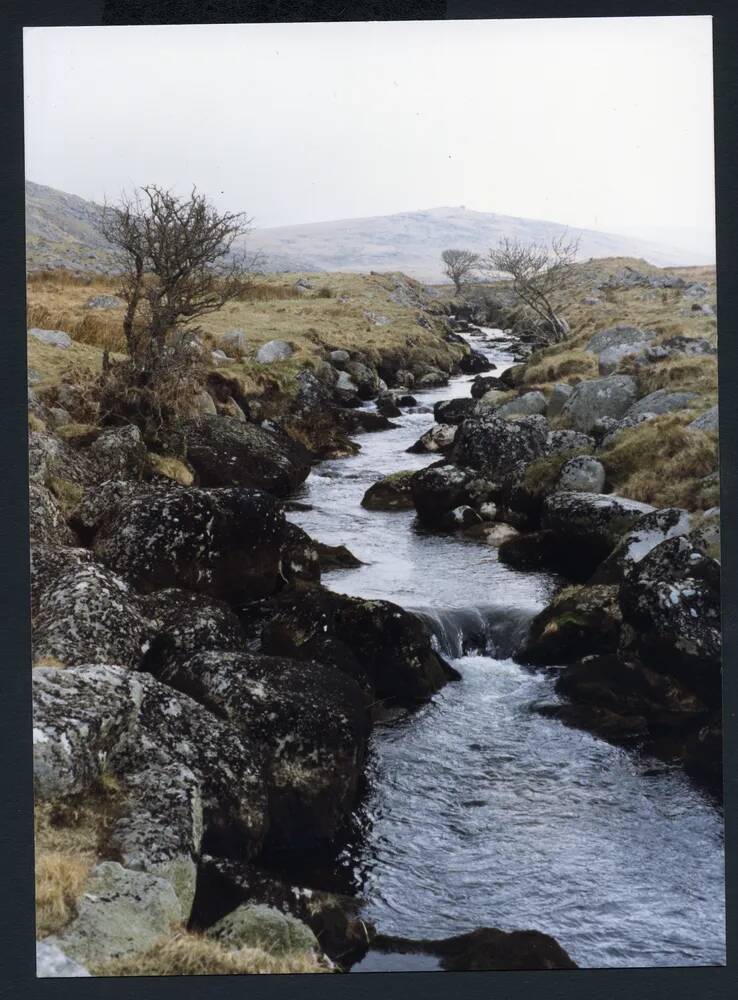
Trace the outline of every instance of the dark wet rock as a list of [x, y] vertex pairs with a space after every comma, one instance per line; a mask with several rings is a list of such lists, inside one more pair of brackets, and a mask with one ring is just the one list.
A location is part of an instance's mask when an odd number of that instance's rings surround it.
[[711, 433], [719, 433], [719, 415], [718, 406], [716, 405], [703, 413], [689, 424], [689, 429]]
[[455, 399], [445, 400], [440, 401], [435, 404], [433, 410], [434, 419], [438, 424], [447, 425], [458, 425], [463, 422], [466, 418], [472, 415], [475, 404], [473, 398], [460, 397]]
[[587, 579], [589, 572], [588, 566], [583, 571], [569, 559], [568, 547], [555, 532], [548, 530], [541, 530], [505, 540], [499, 547], [499, 558], [501, 562], [519, 569], [528, 570], [546, 568], [568, 574], [574, 579]]
[[395, 402], [393, 397], [388, 394], [379, 397], [376, 402], [377, 412], [383, 416], [390, 418], [401, 416], [401, 411], [399, 407]]
[[564, 949], [550, 936], [538, 931], [504, 931], [494, 928], [479, 928], [468, 933], [440, 940], [422, 941], [378, 935], [373, 946], [382, 951], [406, 954], [421, 953], [437, 956], [440, 960], [441, 968], [446, 971], [463, 971], [573, 969], [578, 967]]
[[483, 519], [479, 513], [471, 507], [467, 505], [460, 505], [445, 514], [442, 520], [441, 526], [453, 530], [461, 528], [465, 529], [474, 527], [482, 524]]
[[634, 379], [627, 375], [611, 375], [605, 378], [585, 381], [578, 383], [561, 411], [562, 418], [573, 428], [586, 433], [590, 432], [600, 418], [605, 417], [622, 418], [637, 398], [637, 387]]
[[708, 788], [718, 799], [722, 799], [723, 791], [723, 742], [722, 719], [720, 713], [715, 713], [706, 723], [688, 737], [684, 750], [684, 767], [690, 775]]
[[34, 788], [38, 801], [58, 801], [91, 790], [104, 772], [118, 778], [124, 789], [131, 788], [130, 803], [124, 793], [121, 816], [110, 837], [126, 864], [170, 879], [183, 906], [185, 920], [194, 895], [195, 865], [204, 840], [220, 851], [237, 850], [246, 858], [260, 850], [267, 827], [267, 808], [263, 777], [262, 749], [253, 741], [243, 739], [238, 731], [186, 696], [172, 690], [150, 676], [113, 666], [88, 665], [61, 670], [39, 669], [33, 671]]
[[510, 366], [500, 374], [500, 380], [507, 388], [516, 388], [518, 385], [525, 371], [526, 367], [526, 363], [521, 363]]
[[517, 416], [527, 416], [537, 414], [544, 414], [546, 411], [546, 402], [545, 398], [541, 392], [536, 390], [524, 394], [516, 398], [503, 403], [495, 409], [496, 415], [504, 417]]
[[203, 418], [188, 428], [187, 456], [198, 477], [199, 484], [205, 487], [246, 486], [265, 490], [279, 496], [286, 495], [302, 483], [310, 472], [311, 455], [303, 446], [286, 435], [249, 423], [244, 423], [232, 417], [212, 416]]
[[319, 545], [304, 530], [294, 523], [288, 521], [285, 526], [285, 539], [282, 545], [281, 572], [283, 578], [286, 583], [298, 586], [319, 584], [321, 574], [321, 561]]
[[335, 569], [355, 568], [363, 564], [346, 546], [340, 544], [334, 546], [318, 542], [312, 542], [317, 552], [320, 565], [321, 571], [325, 571]]
[[546, 419], [540, 415], [526, 416], [513, 420], [508, 420], [491, 413], [484, 413], [468, 419], [459, 427], [451, 454], [452, 462], [481, 471], [487, 479], [498, 480], [508, 475], [512, 467], [520, 462], [528, 463], [545, 454], [550, 427]]
[[195, 912], [196, 923], [210, 925], [223, 909], [245, 901], [266, 905], [297, 918], [309, 926], [317, 938], [321, 949], [343, 967], [363, 957], [375, 935], [374, 927], [361, 917], [362, 900], [282, 881], [273, 874], [251, 864], [205, 855], [202, 860], [201, 871], [202, 891], [200, 895], [201, 912]]
[[137, 498], [157, 494], [164, 494], [169, 487], [160, 481], [155, 484], [117, 480], [108, 480], [85, 490], [82, 500], [70, 514], [70, 523], [76, 533], [85, 544], [90, 544], [100, 525], [106, 520], [114, 520], [120, 507]]
[[556, 487], [557, 490], [566, 491], [601, 493], [605, 484], [605, 469], [601, 462], [592, 456], [580, 455], [567, 460], [561, 470]]
[[376, 432], [387, 430], [396, 426], [383, 414], [364, 409], [340, 409], [337, 414], [340, 423], [349, 433]]
[[599, 563], [607, 557], [623, 535], [632, 528], [643, 515], [652, 512], [654, 508], [646, 504], [614, 495], [568, 491], [553, 493], [544, 500], [542, 514], [542, 528], [552, 530], [569, 550], [572, 568], [578, 575], [588, 570], [592, 573]]
[[106, 568], [80, 561], [54, 576], [52, 581], [43, 590], [38, 601], [38, 609], [33, 622], [33, 645], [34, 661], [73, 666], [89, 663], [114, 664], [136, 670], [149, 646], [152, 629], [139, 600], [126, 581]]
[[697, 398], [697, 394], [692, 392], [671, 392], [665, 389], [660, 389], [643, 397], [631, 406], [627, 412], [626, 416], [637, 416], [643, 414], [663, 414], [686, 408]]
[[427, 699], [457, 674], [432, 648], [429, 634], [419, 619], [390, 602], [364, 600], [315, 588], [299, 596], [286, 595], [274, 602], [274, 613], [262, 632], [262, 648], [265, 653], [303, 660], [314, 660], [334, 666], [353, 677], [376, 699], [406, 705], [413, 705]]
[[426, 389], [443, 387], [448, 384], [448, 375], [439, 369], [435, 368], [421, 367], [416, 375], [414, 384], [417, 389]]
[[362, 506], [370, 510], [397, 510], [412, 509], [414, 505], [411, 487], [412, 479], [415, 473], [412, 469], [391, 474], [382, 478], [367, 489], [361, 502]]
[[562, 703], [537, 705], [534, 709], [540, 715], [557, 720], [572, 728], [585, 730], [611, 743], [633, 747], [642, 744], [649, 734], [648, 722], [643, 715], [628, 715], [620, 711], [614, 711], [595, 704], [578, 704], [566, 702]]
[[283, 547], [289, 535], [282, 508], [268, 494], [246, 489], [205, 490], [192, 488], [178, 488], [136, 496], [115, 505], [98, 526], [94, 541], [95, 555], [106, 565], [129, 580], [140, 590], [146, 592], [172, 587], [190, 589], [231, 601], [257, 599], [273, 593], [283, 582], [281, 563]]
[[439, 453], [448, 454], [453, 446], [457, 431], [457, 427], [453, 425], [436, 424], [427, 431], [411, 446], [406, 450], [410, 453]]
[[52, 493], [39, 483], [31, 482], [29, 490], [30, 537], [33, 544], [40, 543], [50, 545], [77, 545], [77, 540], [73, 532], [67, 523], [59, 505]]
[[493, 390], [508, 391], [510, 387], [500, 377], [488, 376], [477, 376], [472, 383], [470, 392], [472, 399], [477, 400], [483, 398], [486, 393]]
[[649, 551], [632, 569], [619, 588], [624, 621], [633, 629], [632, 646], [643, 661], [655, 670], [678, 678], [713, 705], [719, 703], [721, 678], [720, 564], [695, 546], [690, 538], [681, 535], [664, 540]]
[[532, 620], [529, 633], [520, 654], [522, 662], [539, 665], [569, 663], [586, 655], [593, 654], [613, 653], [617, 650], [622, 617], [618, 601], [618, 587], [614, 585], [586, 585], [566, 588], [557, 594], [551, 603]]
[[159, 675], [166, 683], [185, 693], [237, 728], [245, 738], [265, 747], [270, 822], [269, 840], [292, 850], [302, 850], [308, 841], [331, 839], [347, 819], [355, 803], [369, 734], [368, 715], [362, 691], [354, 680], [337, 669], [313, 662], [252, 654], [211, 650], [169, 663]]
[[459, 371], [465, 374], [476, 374], [488, 371], [493, 367], [488, 359], [482, 352], [472, 349], [469, 353], [464, 355], [458, 362], [458, 367]]
[[453, 464], [431, 465], [414, 474], [410, 481], [411, 497], [421, 523], [430, 526], [440, 526], [446, 514], [467, 501], [466, 485], [475, 478], [473, 473], [459, 468]]
[[573, 391], [573, 387], [567, 383], [559, 383], [554, 385], [549, 396], [546, 409], [546, 416], [550, 419], [560, 414], [565, 404]]
[[625, 533], [611, 553], [598, 567], [592, 581], [599, 583], [620, 583], [643, 558], [657, 545], [668, 538], [686, 534], [690, 531], [691, 519], [687, 511], [679, 508], [664, 508], [646, 514], [637, 520], [631, 530]]

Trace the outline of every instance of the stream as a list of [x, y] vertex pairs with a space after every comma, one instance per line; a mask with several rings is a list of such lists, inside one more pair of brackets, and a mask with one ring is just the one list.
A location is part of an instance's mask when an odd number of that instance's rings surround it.
[[[407, 454], [405, 449], [433, 424], [433, 402], [469, 394], [471, 378], [462, 375], [443, 388], [415, 394], [420, 406], [394, 419], [395, 429], [360, 436], [361, 452], [353, 458], [325, 461], [315, 467], [297, 498], [311, 507], [288, 516], [321, 542], [346, 545], [364, 565], [323, 574], [324, 585], [344, 594], [390, 600], [422, 616], [432, 630], [439, 649], [463, 675], [415, 713], [374, 728], [367, 795], [356, 813], [355, 831], [334, 861], [346, 887], [366, 900], [364, 915], [382, 934], [439, 939], [484, 926], [540, 930], [554, 936], [581, 967], [713, 965], [725, 962], [723, 830], [722, 813], [679, 769], [634, 755], [530, 710], [538, 702], [555, 702], [552, 677], [520, 667], [510, 658], [532, 618], [547, 603], [560, 581], [550, 573], [517, 571], [498, 562], [497, 549], [460, 535], [427, 533], [414, 526], [414, 511], [375, 512], [359, 506], [364, 492], [378, 478], [401, 469], [420, 469], [440, 456]], [[437, 967], [429, 956], [382, 955], [372, 950], [352, 971], [384, 971]], [[496, 365], [495, 376], [514, 361], [502, 331], [482, 330], [487, 339], [472, 341]]]

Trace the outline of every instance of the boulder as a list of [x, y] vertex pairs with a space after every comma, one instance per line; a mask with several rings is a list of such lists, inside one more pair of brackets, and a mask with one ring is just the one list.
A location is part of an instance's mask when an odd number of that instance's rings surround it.
[[620, 583], [644, 557], [656, 546], [666, 539], [689, 533], [692, 521], [688, 512], [679, 508], [664, 508], [644, 515], [636, 521], [632, 529], [625, 533], [607, 558], [598, 566], [592, 582], [603, 583]]
[[36, 942], [36, 978], [89, 977], [90, 973], [86, 968], [64, 953], [57, 943], [47, 938]]
[[79, 572], [83, 566], [92, 562], [92, 553], [86, 549], [50, 544], [32, 539], [31, 552], [31, 616], [33, 621], [40, 608], [42, 598], [49, 589], [53, 587], [61, 576], [69, 572]]
[[50, 486], [55, 479], [78, 485], [88, 485], [102, 478], [101, 471], [95, 467], [87, 455], [77, 450], [56, 436], [42, 431], [30, 431], [28, 438], [29, 481], [44, 486]]
[[562, 467], [555, 490], [562, 491], [567, 491], [597, 493], [602, 493], [606, 477], [604, 467], [600, 461], [590, 455], [580, 455], [569, 459]]
[[500, 544], [498, 551], [500, 562], [522, 570], [551, 569], [575, 579], [586, 580], [591, 572], [589, 566], [582, 568], [570, 558], [569, 548], [565, 541], [554, 532], [549, 530], [541, 530], [508, 538]]
[[719, 413], [717, 405], [706, 411], [694, 420], [688, 425], [689, 429], [710, 433], [719, 433]]
[[410, 453], [448, 453], [452, 448], [457, 431], [457, 427], [453, 425], [436, 424], [427, 431], [411, 446], [406, 450]]
[[626, 358], [637, 363], [646, 358], [650, 340], [635, 343], [615, 345], [605, 349], [598, 354], [598, 366], [599, 374], [605, 376], [615, 372]]
[[539, 665], [559, 665], [566, 664], [590, 654], [616, 653], [622, 617], [618, 601], [618, 587], [614, 585], [588, 585], [567, 587], [556, 595], [551, 603], [533, 619], [529, 632], [520, 654], [521, 662]]
[[491, 363], [483, 353], [472, 349], [468, 354], [464, 354], [458, 363], [458, 368], [461, 373], [468, 374], [476, 374], [488, 371], [493, 367]]
[[288, 359], [294, 352], [290, 344], [283, 340], [275, 339], [267, 342], [260, 346], [256, 353], [256, 361], [262, 364], [269, 364]]
[[343, 368], [350, 360], [350, 355], [348, 351], [341, 349], [330, 351], [328, 356], [330, 363], [336, 367]]
[[412, 493], [412, 479], [415, 474], [412, 470], [398, 472], [384, 477], [367, 489], [361, 501], [362, 506], [370, 510], [399, 510], [412, 509], [414, 505]]
[[166, 683], [187, 694], [238, 729], [246, 740], [255, 741], [265, 749], [271, 843], [278, 841], [281, 847], [301, 851], [309, 841], [331, 839], [350, 815], [356, 801], [369, 733], [368, 716], [362, 692], [355, 680], [335, 668], [312, 662], [239, 652], [195, 651], [189, 658], [171, 658], [159, 675]]
[[546, 450], [549, 426], [545, 418], [539, 415], [525, 416], [515, 420], [509, 420], [494, 413], [482, 413], [466, 420], [459, 428], [451, 454], [452, 461], [456, 464], [477, 469], [493, 481], [503, 479], [517, 463], [528, 463], [543, 455]]
[[542, 392], [536, 390], [524, 394], [516, 398], [503, 403], [495, 411], [497, 416], [507, 417], [512, 416], [524, 416], [545, 413], [547, 406], [545, 398]]
[[635, 345], [640, 346], [654, 339], [656, 333], [625, 324], [621, 324], [597, 332], [590, 339], [585, 348], [589, 352], [599, 354], [609, 349]]
[[28, 336], [44, 344], [64, 349], [70, 347], [72, 343], [72, 339], [68, 333], [57, 330], [49, 330], [37, 328], [28, 329]]
[[57, 940], [65, 952], [81, 962], [100, 963], [146, 951], [159, 938], [170, 934], [182, 920], [182, 910], [172, 885], [166, 880], [145, 872], [126, 869], [116, 862], [108, 861], [96, 866], [90, 874], [79, 904], [77, 917]]
[[474, 398], [469, 398], [461, 397], [448, 400], [442, 400], [434, 404], [433, 413], [435, 421], [439, 424], [452, 425], [459, 425], [468, 417], [472, 415], [475, 405]]
[[620, 585], [620, 600], [624, 620], [633, 630], [633, 645], [640, 658], [657, 672], [675, 676], [713, 706], [719, 705], [721, 693], [720, 567], [718, 562], [696, 547], [690, 538], [679, 535], [660, 542], [635, 565]]
[[127, 866], [168, 878], [177, 890], [186, 921], [194, 897], [196, 862], [204, 839], [217, 851], [239, 851], [245, 859], [261, 850], [267, 827], [267, 802], [263, 771], [263, 748], [193, 700], [147, 675], [112, 666], [87, 665], [64, 670], [40, 669], [33, 670], [33, 728], [34, 786], [37, 800], [56, 802], [93, 789], [103, 773], [116, 777], [123, 787], [120, 814], [113, 829], [108, 832], [108, 842]]
[[646, 351], [646, 360], [651, 361], [659, 361], [682, 354], [691, 355], [717, 355], [717, 349], [715, 345], [704, 339], [685, 336], [676, 336], [663, 341], [661, 344], [649, 347]]
[[654, 510], [652, 506], [615, 495], [569, 491], [553, 493], [544, 499], [541, 523], [543, 528], [554, 532], [569, 551], [573, 569], [577, 572], [593, 571], [601, 561], [607, 557], [623, 535], [634, 527], [641, 516]]
[[549, 396], [546, 409], [546, 416], [551, 419], [559, 415], [570, 396], [573, 390], [573, 386], [566, 383], [559, 383], [554, 385]]
[[628, 409], [626, 417], [637, 416], [643, 414], [663, 414], [688, 407], [692, 401], [697, 398], [697, 394], [692, 392], [671, 392], [665, 389], [660, 389], [641, 398]]
[[347, 372], [341, 370], [336, 381], [333, 392], [336, 399], [339, 403], [346, 405], [357, 405], [359, 400], [358, 387]]
[[144, 478], [148, 469], [148, 454], [139, 429], [134, 424], [104, 430], [90, 446], [89, 453], [91, 458], [104, 472], [104, 479], [133, 480]]
[[461, 469], [451, 464], [443, 464], [430, 466], [414, 474], [410, 480], [411, 497], [420, 521], [427, 526], [441, 526], [446, 514], [467, 501], [468, 495], [466, 491], [467, 484], [474, 478], [472, 473]]
[[376, 406], [377, 412], [384, 416], [389, 418], [401, 416], [401, 411], [394, 399], [390, 394], [384, 394], [377, 399]]
[[291, 915], [272, 907], [261, 904], [243, 904], [208, 928], [206, 935], [232, 948], [259, 948], [276, 955], [301, 951], [311, 952], [319, 950], [318, 940], [312, 930], [306, 925]]
[[149, 645], [153, 629], [151, 623], [145, 616], [139, 599], [125, 580], [103, 567], [79, 561], [57, 575], [42, 591], [38, 603], [38, 609], [33, 621], [33, 653], [35, 662], [51, 661], [68, 667], [87, 663], [116, 664], [133, 669], [138, 668]]
[[245, 333], [242, 329], [232, 329], [218, 337], [218, 347], [222, 349], [227, 355], [234, 356], [242, 356], [248, 353], [251, 348], [247, 337]]
[[371, 400], [376, 398], [379, 392], [379, 378], [376, 371], [364, 363], [357, 361], [351, 361], [346, 363], [345, 370], [353, 383], [356, 387], [356, 391], [360, 399], [365, 400]]
[[453, 530], [460, 528], [469, 528], [480, 525], [482, 521], [481, 515], [471, 507], [467, 505], [461, 505], [444, 514], [441, 526]]
[[216, 349], [211, 352], [211, 357], [212, 363], [217, 367], [221, 367], [233, 363], [235, 359], [227, 355], [226, 352], [221, 349]]
[[187, 458], [198, 476], [199, 484], [206, 487], [237, 486], [248, 486], [266, 490], [279, 496], [287, 495], [306, 479], [311, 467], [311, 457], [307, 449], [284, 433], [272, 431], [251, 423], [244, 423], [234, 417], [210, 416], [190, 425], [188, 429]]
[[477, 376], [473, 381], [471, 387], [471, 397], [476, 400], [483, 398], [487, 392], [494, 390], [509, 391], [509, 386], [500, 378], [492, 376]]
[[265, 653], [303, 660], [312, 660], [333, 665], [356, 679], [374, 699], [409, 707], [426, 700], [449, 680], [458, 676], [433, 649], [429, 633], [419, 619], [390, 602], [364, 600], [327, 591], [321, 588], [314, 588], [300, 595], [299, 600], [292, 595], [286, 595], [275, 602], [274, 613], [262, 632], [262, 648]]
[[258, 599], [275, 592], [283, 581], [282, 568], [283, 549], [288, 537], [286, 522], [282, 510], [273, 498], [256, 490], [238, 489], [207, 490], [180, 487], [134, 496], [110, 507], [97, 529], [94, 540], [95, 556], [109, 568], [123, 576], [143, 593], [170, 587], [181, 587], [231, 601]]
[[[631, 428], [654, 419], [658, 414], [646, 411], [635, 413], [630, 413], [620, 420], [616, 421], [605, 418], [599, 422], [593, 433], [600, 432], [599, 448], [605, 449], [615, 444], [622, 437], [623, 433]], [[605, 420], [610, 420], [606, 425]]]
[[67, 523], [57, 501], [51, 492], [43, 486], [35, 482], [30, 482], [29, 492], [30, 539], [34, 543], [41, 543], [51, 545], [76, 545], [75, 535]]
[[203, 651], [240, 652], [245, 648], [246, 640], [240, 620], [226, 603], [192, 591], [170, 588], [154, 592], [139, 599], [143, 613], [152, 625], [153, 638], [146, 652], [145, 669], [159, 678], [175, 664]]
[[616, 419], [622, 418], [637, 399], [637, 387], [634, 379], [626, 375], [612, 375], [605, 378], [584, 381], [577, 384], [562, 410], [561, 415], [567, 424], [575, 429], [586, 433], [590, 432], [598, 420], [603, 417], [612, 417]]
[[577, 967], [565, 950], [550, 936], [538, 931], [503, 931], [496, 928], [479, 928], [473, 931], [446, 939], [418, 941], [381, 935], [376, 938], [373, 947], [382, 952], [406, 954], [418, 953], [436, 956], [440, 961], [440, 967], [445, 971], [488, 971], [492, 970], [525, 971], [551, 969], [573, 969]]
[[595, 450], [595, 439], [591, 436], [578, 431], [564, 429], [550, 432], [547, 437], [546, 444], [546, 454], [551, 455], [582, 450]]
[[448, 384], [448, 375], [437, 368], [425, 368], [420, 370], [420, 374], [416, 375], [414, 384], [416, 388], [421, 389], [439, 388]]
[[83, 308], [90, 309], [102, 309], [107, 310], [121, 308], [125, 307], [126, 303], [122, 298], [114, 295], [100, 294], [89, 298], [86, 302]]

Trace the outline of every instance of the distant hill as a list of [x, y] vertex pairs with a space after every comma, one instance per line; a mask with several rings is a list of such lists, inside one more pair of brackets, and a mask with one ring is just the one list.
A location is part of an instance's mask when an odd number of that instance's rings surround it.
[[[503, 237], [516, 237], [526, 242], [545, 242], [565, 234], [580, 238], [580, 258], [617, 257], [638, 257], [658, 266], [693, 265], [714, 263], [705, 255], [628, 236], [568, 227], [563, 224], [474, 211], [463, 207], [445, 207], [390, 215], [254, 230], [249, 239], [249, 247], [264, 252], [266, 271], [402, 271], [424, 282], [445, 281], [440, 265], [440, 253], [447, 248], [464, 248], [483, 254]], [[88, 270], [107, 270], [111, 267], [109, 250], [96, 228], [100, 207], [82, 198], [26, 181], [26, 209], [29, 268], [68, 266]]]

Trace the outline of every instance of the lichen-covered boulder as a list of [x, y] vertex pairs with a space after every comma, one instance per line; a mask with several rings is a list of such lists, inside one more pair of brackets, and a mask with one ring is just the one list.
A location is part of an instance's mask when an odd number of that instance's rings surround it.
[[692, 520], [688, 512], [680, 508], [664, 508], [646, 514], [637, 520], [631, 530], [626, 532], [608, 557], [601, 563], [596, 572], [592, 582], [600, 583], [620, 583], [643, 558], [657, 545], [668, 538], [688, 534], [691, 528]]
[[546, 400], [544, 394], [537, 390], [524, 393], [516, 398], [503, 403], [497, 407], [495, 412], [497, 416], [505, 417], [516, 416], [526, 416], [545, 413], [547, 408]]
[[64, 953], [57, 943], [48, 938], [36, 942], [36, 978], [89, 977], [90, 973], [85, 967]]
[[599, 447], [605, 449], [617, 443], [624, 433], [631, 428], [652, 420], [658, 415], [654, 412], [643, 411], [636, 413], [629, 412], [625, 417], [617, 421], [606, 418], [600, 421], [594, 431], [599, 436]]
[[263, 364], [268, 364], [288, 359], [294, 352], [290, 344], [283, 340], [275, 339], [265, 343], [256, 351], [256, 361]]
[[257, 599], [275, 592], [284, 581], [281, 564], [288, 531], [283, 512], [277, 502], [268, 494], [248, 489], [217, 489], [173, 488], [134, 496], [115, 505], [98, 526], [94, 541], [95, 556], [103, 563], [132, 582], [137, 589], [146, 592], [172, 587], [195, 590], [229, 601]]
[[556, 490], [582, 492], [601, 493], [605, 483], [605, 470], [601, 462], [592, 456], [586, 455], [580, 455], [567, 460], [561, 470], [556, 486]]
[[408, 470], [394, 473], [384, 477], [369, 487], [362, 498], [361, 505], [370, 510], [397, 510], [412, 509], [414, 505], [411, 487], [412, 479], [415, 474], [413, 470]]
[[30, 537], [32, 542], [50, 545], [76, 545], [77, 541], [73, 532], [67, 523], [59, 505], [52, 493], [44, 486], [36, 482], [30, 482], [29, 493]]
[[522, 662], [539, 665], [565, 664], [589, 654], [613, 653], [617, 650], [622, 616], [618, 601], [618, 587], [614, 585], [586, 585], [568, 587], [558, 593], [550, 604], [534, 618], [520, 654]]
[[457, 425], [463, 422], [463, 420], [472, 415], [475, 406], [475, 402], [473, 398], [460, 397], [448, 400], [443, 400], [434, 404], [433, 413], [436, 423], [448, 425]]
[[35, 619], [44, 595], [62, 575], [71, 572], [79, 572], [83, 566], [92, 562], [92, 553], [87, 549], [49, 544], [33, 541], [31, 548], [31, 618]]
[[133, 425], [105, 429], [95, 440], [89, 448], [89, 456], [101, 471], [101, 479], [137, 480], [145, 477], [148, 469], [148, 454], [139, 429]]
[[584, 450], [592, 452], [595, 447], [595, 441], [593, 437], [582, 432], [569, 429], [560, 429], [548, 433], [545, 452], [547, 455]]
[[457, 427], [453, 425], [436, 424], [427, 431], [411, 446], [406, 450], [410, 453], [442, 453], [447, 454], [452, 448], [457, 431]]
[[628, 375], [611, 375], [601, 379], [582, 381], [575, 386], [572, 393], [562, 409], [561, 418], [571, 427], [586, 433], [590, 432], [601, 417], [622, 418], [638, 397], [636, 381]]
[[265, 490], [278, 496], [287, 495], [303, 482], [310, 472], [311, 454], [300, 444], [285, 434], [227, 416], [206, 416], [187, 428], [187, 458], [195, 471], [200, 485], [206, 487], [246, 486]]
[[280, 954], [298, 951], [319, 951], [318, 939], [309, 927], [289, 914], [263, 904], [242, 904], [208, 928], [207, 935], [231, 947], [244, 947], [261, 948], [273, 954]]
[[33, 671], [33, 723], [34, 787], [38, 801], [58, 801], [93, 788], [104, 772], [116, 776], [123, 789], [120, 817], [109, 836], [111, 846], [131, 866], [158, 874], [164, 873], [176, 889], [187, 916], [194, 896], [196, 865], [204, 836], [217, 850], [236, 850], [246, 858], [261, 850], [267, 827], [267, 807], [262, 746], [188, 697], [147, 675], [112, 666], [88, 665], [61, 670], [39, 669]]
[[33, 653], [35, 662], [51, 661], [66, 666], [80, 665], [86, 663], [115, 664], [134, 669], [139, 667], [150, 642], [153, 627], [145, 616], [139, 598], [124, 579], [102, 566], [74, 559], [65, 564], [59, 559], [57, 566], [50, 566], [51, 574], [37, 599], [37, 610], [33, 620]]
[[658, 415], [671, 412], [688, 407], [697, 398], [697, 394], [693, 392], [671, 391], [664, 389], [659, 389], [641, 398], [631, 406], [627, 412], [626, 416], [637, 416], [641, 414], [654, 414]]
[[296, 598], [289, 593], [275, 601], [274, 613], [262, 632], [262, 648], [265, 653], [331, 664], [353, 677], [374, 699], [412, 707], [427, 699], [457, 674], [433, 649], [430, 635], [419, 619], [388, 601], [373, 601], [338, 594], [319, 588], [313, 588]]
[[160, 675], [165, 682], [183, 691], [243, 732], [246, 739], [258, 741], [265, 749], [270, 809], [270, 841], [277, 841], [284, 847], [302, 849], [308, 841], [330, 839], [347, 819], [355, 803], [369, 733], [367, 709], [361, 689], [354, 680], [333, 667], [313, 662], [252, 654], [212, 650], [170, 660]]
[[586, 351], [597, 354], [614, 347], [640, 345], [654, 339], [656, 333], [625, 324], [620, 324], [597, 332], [590, 339], [585, 347]]
[[53, 346], [62, 349], [66, 349], [72, 345], [72, 339], [69, 334], [63, 331], [55, 330], [49, 330], [38, 328], [32, 328], [28, 330], [28, 336], [44, 344]]
[[556, 383], [553, 387], [549, 396], [546, 409], [546, 416], [551, 419], [559, 415], [568, 399], [573, 391], [573, 387], [567, 383]]
[[43, 431], [30, 431], [29, 436], [29, 478], [32, 483], [48, 487], [53, 480], [61, 480], [79, 485], [86, 485], [93, 482], [98, 478], [93, 464], [85, 453], [75, 449], [54, 435]]
[[475, 474], [451, 464], [430, 466], [414, 474], [410, 481], [411, 497], [420, 521], [427, 526], [441, 526], [446, 514], [467, 501], [467, 484], [473, 480]]
[[633, 644], [641, 659], [655, 670], [678, 677], [712, 704], [718, 704], [720, 697], [721, 648], [720, 597], [720, 564], [695, 546], [692, 539], [679, 535], [661, 542], [649, 551], [632, 569], [620, 586], [620, 599], [624, 620], [633, 629]]
[[493, 413], [481, 413], [463, 422], [458, 430], [450, 458], [455, 464], [479, 470], [490, 480], [502, 480], [517, 463], [530, 462], [544, 454], [550, 428], [546, 419], [540, 415], [524, 416], [517, 419], [506, 419]]
[[161, 678], [165, 667], [188, 658], [197, 653], [207, 650], [218, 650], [224, 652], [241, 652], [245, 647], [246, 641], [239, 618], [225, 602], [219, 601], [196, 592], [172, 588], [158, 591], [140, 598], [140, 604], [143, 612], [151, 623], [154, 636], [146, 653], [146, 670]]
[[569, 550], [572, 564], [577, 564], [577, 569], [582, 571], [588, 567], [591, 573], [601, 561], [607, 557], [623, 535], [634, 526], [640, 517], [655, 510], [652, 506], [619, 496], [596, 493], [567, 491], [550, 494], [543, 502], [541, 523], [543, 528], [552, 531]]
[[168, 881], [148, 873], [126, 869], [116, 862], [108, 861], [100, 864], [90, 873], [76, 918], [57, 939], [64, 952], [84, 963], [100, 963], [146, 951], [158, 938], [168, 935], [182, 920], [182, 910], [172, 886]]
[[719, 429], [719, 417], [718, 406], [716, 405], [706, 411], [694, 420], [688, 425], [691, 430], [701, 431], [709, 433], [718, 433]]

